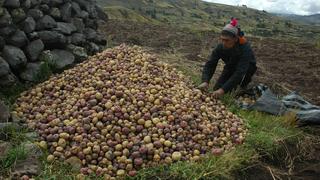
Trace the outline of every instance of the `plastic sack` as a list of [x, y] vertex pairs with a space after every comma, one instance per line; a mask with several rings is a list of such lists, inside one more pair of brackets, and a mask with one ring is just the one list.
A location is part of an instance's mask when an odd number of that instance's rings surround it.
[[[244, 106], [240, 105], [243, 109], [254, 110], [264, 112], [275, 115], [282, 115], [289, 112], [293, 112], [296, 113], [296, 117], [299, 124], [308, 125], [316, 124], [320, 126], [320, 107], [312, 104], [307, 101], [301, 96], [295, 92], [285, 96], [280, 100], [276, 95], [272, 93], [270, 89], [263, 85], [258, 85], [251, 89], [246, 91], [249, 93], [244, 93], [256, 99], [255, 103], [249, 106]], [[259, 97], [256, 96], [259, 95]]]

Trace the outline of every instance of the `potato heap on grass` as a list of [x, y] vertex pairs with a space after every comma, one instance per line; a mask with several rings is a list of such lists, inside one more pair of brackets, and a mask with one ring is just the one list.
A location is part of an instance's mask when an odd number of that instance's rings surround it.
[[34, 128], [40, 135], [40, 146], [47, 147], [49, 154], [48, 161], [59, 160], [63, 161], [72, 158], [78, 160], [81, 166], [81, 173], [85, 174], [92, 173], [103, 174], [109, 177], [119, 177], [127, 175], [134, 176], [139, 169], [160, 164], [169, 164], [179, 160], [197, 161], [206, 153], [220, 154], [224, 150], [243, 142], [246, 133], [242, 120], [227, 110], [225, 106], [218, 100], [212, 99], [193, 87], [191, 83], [182, 74], [166, 64], [160, 62], [152, 55], [146, 53], [139, 47], [122, 45], [112, 49], [108, 49], [92, 57], [83, 63], [58, 75], [28, 91], [23, 93], [16, 103], [14, 113], [28, 123], [29, 127]]

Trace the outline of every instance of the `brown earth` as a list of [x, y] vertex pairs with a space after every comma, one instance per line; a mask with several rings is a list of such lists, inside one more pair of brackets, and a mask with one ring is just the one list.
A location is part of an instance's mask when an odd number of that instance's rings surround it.
[[[267, 38], [247, 37], [251, 43], [257, 59], [258, 70], [252, 84], [262, 83], [272, 87], [279, 87], [288, 91], [296, 91], [303, 95], [306, 99], [317, 105], [320, 105], [320, 51], [316, 46], [311, 43], [301, 43], [294, 41]], [[212, 32], [195, 32], [185, 29], [179, 29], [172, 27], [161, 25], [154, 25], [125, 21], [127, 22], [111, 20], [99, 29], [108, 37], [108, 46], [111, 47], [123, 43], [139, 45], [144, 47], [157, 55], [159, 59], [167, 62], [175, 66], [184, 66], [200, 76], [203, 65], [210, 55], [212, 48], [218, 43], [219, 35]], [[248, 168], [241, 170], [235, 175], [235, 179], [297, 179], [297, 180], [308, 179], [312, 180], [320, 178], [320, 145], [319, 140], [320, 134], [319, 127], [313, 127], [305, 130], [307, 135], [304, 141], [297, 144], [284, 143], [284, 147], [278, 159], [274, 159], [262, 158], [260, 162]], [[214, 79], [218, 76], [224, 64], [220, 63]]]
[[[320, 105], [320, 50], [315, 47], [315, 45], [285, 40], [281, 40], [261, 38], [248, 37], [256, 56], [258, 69], [253, 83], [262, 83], [271, 86], [280, 86], [286, 89], [298, 92], [316, 105]], [[127, 21], [125, 22], [112, 20], [101, 27], [101, 31], [105, 33], [109, 41], [108, 43], [109, 47], [123, 43], [134, 44], [150, 48], [154, 53], [159, 54], [160, 58], [164, 54], [180, 55], [180, 61], [182, 60], [184, 64], [196, 67], [200, 74], [202, 66], [208, 58], [213, 47], [218, 43], [219, 35], [209, 31], [199, 32], [195, 32], [185, 29], [179, 29], [167, 26], [146, 24]]]

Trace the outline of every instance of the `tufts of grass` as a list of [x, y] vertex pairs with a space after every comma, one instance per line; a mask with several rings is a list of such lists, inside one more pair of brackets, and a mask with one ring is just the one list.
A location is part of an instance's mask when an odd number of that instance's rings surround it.
[[228, 179], [232, 178], [232, 172], [238, 170], [243, 166], [248, 163], [256, 160], [255, 152], [245, 146], [240, 146], [236, 149], [234, 149], [225, 153], [221, 156], [206, 155], [200, 162], [178, 162], [168, 166], [163, 165], [156, 167], [141, 170], [136, 177], [127, 179], [136, 179], [140, 180], [145, 179], [203, 179]]
[[8, 150], [7, 154], [3, 157], [0, 157], [0, 174], [7, 174], [11, 168], [11, 167], [15, 165], [18, 160], [23, 160], [27, 158], [27, 156], [28, 152], [27, 152], [22, 144], [16, 146], [14, 146]]
[[94, 174], [87, 176], [85, 176], [76, 171], [72, 169], [71, 165], [59, 161], [55, 161], [51, 163], [47, 162], [46, 159], [48, 153], [44, 153], [46, 154], [41, 157], [42, 166], [42, 170], [41, 173], [34, 179], [40, 180], [44, 179], [49, 180], [61, 180], [59, 179], [68, 180], [82, 179], [87, 180], [104, 180], [104, 177], [102, 176], [98, 176]]
[[52, 163], [48, 163], [44, 157], [42, 160], [42, 170], [40, 174], [38, 175], [36, 179], [41, 179], [56, 180], [60, 179], [71, 180], [75, 179], [75, 175], [73, 174], [71, 170], [72, 168], [68, 165], [64, 163], [56, 161]]
[[41, 64], [39, 72], [36, 74], [34, 74], [35, 78], [37, 83], [40, 83], [48, 79], [53, 73], [52, 69], [54, 69], [54, 65], [52, 65], [47, 61], [45, 61]]
[[0, 135], [1, 139], [3, 139], [7, 141], [10, 141], [11, 144], [18, 145], [22, 143], [27, 140], [25, 133], [29, 132], [28, 131], [26, 128], [22, 128], [15, 124], [10, 124], [6, 126], [5, 127], [0, 129]]

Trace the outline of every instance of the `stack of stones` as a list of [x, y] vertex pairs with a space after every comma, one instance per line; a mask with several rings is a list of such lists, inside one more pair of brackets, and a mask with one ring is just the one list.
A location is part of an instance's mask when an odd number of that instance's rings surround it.
[[97, 32], [98, 24], [109, 19], [101, 8], [96, 5], [95, 0], [0, 0], [0, 89], [3, 87], [11, 86], [17, 82], [32, 82], [36, 81], [36, 74], [40, 71], [44, 64], [50, 64], [55, 70], [60, 71], [84, 60], [89, 56], [101, 51], [106, 44], [106, 40]]

